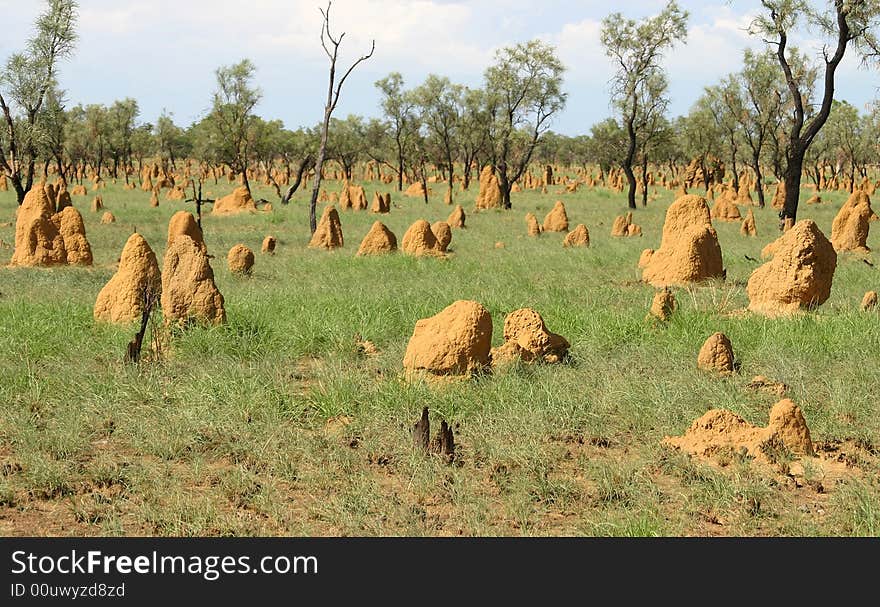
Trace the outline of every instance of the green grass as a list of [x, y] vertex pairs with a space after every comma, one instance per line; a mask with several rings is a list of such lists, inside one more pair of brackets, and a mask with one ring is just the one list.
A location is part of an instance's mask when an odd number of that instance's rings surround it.
[[[416, 259], [401, 255], [362, 259], [353, 255], [376, 215], [341, 212], [346, 246], [332, 253], [309, 250], [305, 194], [271, 213], [202, 221], [218, 286], [226, 298], [227, 325], [192, 329], [175, 336], [163, 361], [132, 367], [121, 362], [134, 328], [95, 324], [91, 314], [96, 295], [112, 274], [123, 245], [135, 226], [162, 257], [168, 218], [186, 203], [164, 201], [150, 209], [149, 194], [110, 185], [100, 194], [118, 222], [106, 226], [88, 208], [92, 195], [73, 199], [84, 216], [95, 259], [94, 268], [0, 269], [0, 534], [339, 535], [876, 535], [880, 530], [880, 495], [873, 446], [880, 444], [880, 315], [858, 311], [865, 290], [880, 290], [878, 269], [853, 256], [840, 256], [831, 299], [816, 312], [782, 320], [728, 313], [747, 307], [745, 285], [763, 246], [778, 236], [776, 211], [755, 209], [759, 238], [741, 237], [738, 224], [717, 224], [728, 280], [675, 291], [679, 307], [670, 322], [659, 326], [645, 320], [654, 290], [641, 282], [636, 263], [643, 248], [657, 247], [670, 192], [634, 214], [645, 235], [631, 240], [610, 238], [612, 218], [626, 209], [624, 196], [603, 189], [562, 195], [516, 194], [513, 211], [472, 213], [475, 191], [456, 194], [468, 213], [468, 229], [454, 231], [450, 259]], [[821, 494], [790, 486], [741, 462], [718, 469], [658, 446], [665, 435], [679, 434], [709, 407], [725, 407], [762, 426], [776, 397], [743, 389], [758, 373], [786, 383], [806, 416], [815, 441], [856, 441], [865, 446], [853, 477]], [[401, 360], [414, 324], [459, 299], [475, 299], [491, 311], [498, 346], [506, 312], [531, 306], [572, 343], [570, 364], [514, 367], [494, 375], [440, 387], [404, 382]], [[423, 407], [454, 423], [461, 457], [453, 467], [412, 453], [409, 429]], [[584, 222], [592, 236], [590, 249], [563, 250], [561, 233], [527, 238], [523, 216], [530, 211], [542, 219], [558, 198], [565, 202], [572, 226]], [[721, 380], [696, 371], [696, 355], [705, 338], [717, 330], [728, 334], [742, 367], [738, 375]], [[437, 185], [430, 204], [395, 193], [393, 211], [380, 219], [399, 237], [415, 219], [442, 220], [449, 215]], [[257, 251], [267, 233], [279, 238], [276, 256], [258, 255], [253, 277], [241, 278], [228, 273], [224, 255], [239, 241]], [[828, 204], [801, 207], [801, 217], [813, 217], [827, 234], [845, 193], [822, 194]], [[13, 243], [15, 202], [11, 192], [0, 197], [0, 241]], [[372, 358], [357, 354], [355, 333], [376, 344], [382, 354]], [[336, 434], [325, 430], [327, 420], [344, 414], [352, 423]], [[0, 249], [0, 264], [8, 263], [13, 249]], [[212, 186], [215, 195], [226, 194], [231, 185]], [[259, 188], [256, 197], [274, 198], [269, 188]], [[876, 226], [868, 244], [880, 247]]]

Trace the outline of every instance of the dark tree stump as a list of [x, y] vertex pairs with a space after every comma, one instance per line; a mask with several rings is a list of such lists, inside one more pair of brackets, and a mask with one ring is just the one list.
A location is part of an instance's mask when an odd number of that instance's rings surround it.
[[412, 429], [413, 446], [416, 451], [427, 453], [429, 452], [430, 424], [428, 408], [424, 406], [421, 417], [415, 424]]
[[444, 458], [450, 464], [454, 459], [454, 449], [455, 451], [454, 437], [452, 429], [445, 421], [441, 421], [441, 425], [440, 429], [434, 438], [431, 444], [431, 452]]

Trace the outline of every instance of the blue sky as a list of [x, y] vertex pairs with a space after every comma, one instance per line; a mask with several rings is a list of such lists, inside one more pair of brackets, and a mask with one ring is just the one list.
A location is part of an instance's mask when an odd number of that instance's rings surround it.
[[[258, 83], [265, 95], [257, 111], [266, 118], [281, 118], [289, 128], [316, 124], [322, 115], [327, 86], [326, 61], [319, 43], [321, 0], [81, 0], [81, 37], [76, 56], [62, 66], [61, 81], [71, 103], [108, 103], [129, 96], [140, 101], [143, 121], [154, 121], [164, 107], [174, 114], [176, 122], [187, 124], [207, 111], [214, 85], [214, 69], [247, 57], [256, 63]], [[616, 8], [611, 2], [542, 0], [334, 0], [333, 29], [348, 32], [343, 45], [344, 61], [368, 49], [372, 37], [376, 39], [376, 54], [350, 77], [336, 114], [341, 117], [351, 113], [378, 115], [378, 96], [372, 83], [392, 71], [401, 71], [408, 85], [418, 85], [428, 73], [437, 73], [471, 86], [478, 86], [496, 48], [537, 37], [555, 44], [567, 68], [565, 88], [569, 95], [567, 109], [554, 121], [553, 129], [570, 135], [587, 132], [591, 125], [609, 115], [608, 84], [612, 68], [599, 43], [600, 20], [613, 9], [635, 18], [656, 14], [666, 2], [650, 0], [629, 2]], [[667, 59], [672, 114], [685, 113], [704, 88], [740, 67], [743, 48], [761, 46], [744, 31], [760, 3], [748, 2], [680, 2], [691, 14], [688, 41], [672, 49]], [[43, 3], [39, 0], [0, 0], [5, 35], [0, 40], [0, 61], [22, 46]], [[837, 96], [861, 108], [878, 96], [879, 71], [860, 69], [858, 60], [850, 52], [839, 73]], [[818, 42], [806, 31], [797, 42], [816, 53]]]

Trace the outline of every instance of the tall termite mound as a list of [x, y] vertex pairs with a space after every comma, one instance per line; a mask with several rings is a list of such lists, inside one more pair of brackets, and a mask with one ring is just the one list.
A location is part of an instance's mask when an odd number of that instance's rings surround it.
[[538, 312], [530, 308], [523, 308], [510, 313], [505, 319], [503, 336], [505, 341], [503, 345], [491, 350], [492, 361], [493, 365], [499, 365], [519, 358], [524, 362], [536, 362], [557, 363], [562, 361], [567, 354], [570, 344], [563, 336], [553, 333], [548, 330], [542, 317]]
[[715, 201], [710, 213], [712, 219], [723, 221], [740, 221], [742, 217], [734, 199], [734, 195], [730, 189], [725, 189], [719, 197]]
[[626, 216], [617, 216], [612, 225], [611, 237], [627, 237], [638, 236], [642, 234], [641, 227], [633, 222], [633, 216], [632, 212], [628, 212]]
[[446, 222], [442, 221], [438, 221], [431, 225], [431, 230], [435, 236], [438, 250], [442, 253], [446, 253], [448, 247], [452, 240], [452, 233], [450, 225]]
[[731, 342], [725, 334], [720, 332], [716, 332], [708, 338], [700, 349], [697, 360], [697, 367], [702, 370], [722, 374], [731, 374], [735, 369], [735, 359]]
[[377, 191], [374, 195], [374, 197], [371, 209], [371, 213], [382, 214], [386, 214], [390, 212], [390, 197], [387, 199], [381, 194]]
[[166, 244], [166, 248], [170, 246], [177, 236], [184, 235], [188, 236], [194, 240], [202, 250], [206, 251], [203, 235], [202, 231], [192, 213], [185, 211], [178, 211], [173, 215], [169, 221]]
[[413, 223], [403, 236], [401, 247], [402, 251], [406, 254], [414, 256], [441, 256], [443, 255], [436, 237], [427, 221], [420, 219]]
[[72, 265], [79, 265], [90, 266], [93, 262], [93, 257], [90, 245], [87, 239], [83, 219], [78, 210], [71, 206], [67, 206], [60, 212], [52, 216], [51, 220], [56, 226], [63, 239], [67, 262]]
[[590, 238], [588, 230], [584, 224], [578, 224], [573, 231], [567, 234], [567, 235], [563, 242], [563, 247], [567, 248], [578, 247], [590, 247]]
[[648, 317], [649, 319], [653, 317], [661, 321], [668, 321], [678, 306], [673, 293], [668, 287], [664, 287], [656, 292], [653, 298]]
[[44, 266], [61, 265], [67, 263], [67, 255], [63, 237], [51, 219], [53, 208], [44, 188], [38, 186], [32, 188], [26, 195], [17, 212], [15, 240], [15, 248], [11, 261], [11, 266]]
[[643, 280], [657, 287], [685, 284], [715, 278], [725, 278], [720, 247], [718, 243], [717, 234], [712, 226], [708, 205], [701, 196], [689, 195], [677, 199], [667, 211], [660, 248], [651, 254], [643, 271]]
[[462, 229], [466, 228], [466, 216], [464, 210], [460, 204], [458, 204], [448, 218], [447, 222], [451, 228]]
[[178, 235], [166, 250], [162, 272], [162, 285], [161, 304], [166, 322], [184, 325], [191, 321], [209, 324], [219, 324], [225, 322], [226, 316], [223, 297], [214, 281], [214, 274], [207, 254], [199, 244], [188, 235]]
[[814, 222], [808, 219], [799, 222], [791, 229], [765, 248], [765, 256], [772, 255], [772, 259], [754, 271], [748, 281], [747, 290], [750, 302], [749, 310], [772, 316], [792, 313], [802, 309], [814, 308], [823, 303], [829, 298], [837, 262], [837, 255], [832, 245]]
[[789, 399], [782, 399], [771, 408], [768, 427], [756, 427], [731, 411], [723, 409], [712, 409], [693, 422], [682, 437], [665, 437], [663, 444], [676, 448], [698, 457], [711, 458], [724, 453], [735, 454], [745, 450], [749, 456], [766, 463], [775, 463], [785, 451], [798, 456], [811, 456], [814, 452], [809, 429], [800, 408]]
[[752, 209], [749, 209], [747, 214], [745, 218], [743, 219], [740, 230], [741, 234], [747, 236], [757, 236], [756, 222], [754, 216]]
[[324, 210], [315, 232], [312, 237], [308, 246], [311, 248], [321, 248], [329, 250], [335, 249], [344, 246], [344, 240], [341, 223], [338, 212], [333, 205], [328, 205]]
[[362, 241], [356, 255], [359, 256], [380, 255], [390, 253], [397, 250], [397, 238], [381, 221], [375, 221], [371, 228]]
[[527, 234], [530, 236], [538, 236], [542, 233], [543, 229], [541, 225], [538, 221], [536, 217], [533, 213], [530, 212], [525, 215], [525, 220], [527, 228]]
[[871, 250], [867, 245], [870, 221], [878, 219], [871, 207], [869, 195], [860, 189], [856, 189], [841, 208], [832, 223], [831, 240], [835, 250], [839, 252], [847, 251], [867, 253]]
[[256, 205], [249, 191], [246, 187], [242, 186], [237, 188], [230, 194], [215, 201], [213, 205], [212, 214], [221, 216], [226, 215], [233, 215], [246, 212], [256, 212]]
[[162, 279], [155, 254], [145, 239], [139, 233], [134, 233], [128, 239], [123, 249], [117, 271], [99, 293], [94, 308], [93, 315], [96, 320], [117, 323], [128, 323], [140, 319], [146, 304], [158, 300], [162, 286]]
[[235, 244], [229, 251], [227, 255], [227, 263], [229, 271], [234, 274], [243, 275], [250, 275], [255, 261], [255, 257], [253, 251], [243, 244]]
[[545, 217], [543, 225], [543, 230], [547, 232], [568, 232], [569, 224], [568, 218], [564, 204], [560, 201], [557, 201], [551, 211]]
[[419, 320], [409, 341], [404, 358], [403, 365], [407, 373], [423, 372], [431, 376], [466, 376], [486, 369], [490, 363], [492, 328], [492, 321], [489, 313], [479, 302], [458, 300], [434, 316]]
[[500, 208], [501, 204], [501, 193], [499, 183], [492, 166], [486, 165], [481, 172], [479, 180], [479, 191], [476, 200], [476, 208], [481, 209]]

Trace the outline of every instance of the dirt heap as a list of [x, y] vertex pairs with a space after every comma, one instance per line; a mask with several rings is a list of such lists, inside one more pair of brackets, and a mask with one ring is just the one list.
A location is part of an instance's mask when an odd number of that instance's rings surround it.
[[237, 188], [230, 194], [215, 201], [213, 204], [212, 214], [221, 216], [228, 215], [233, 215], [245, 212], [256, 212], [256, 205], [250, 193], [246, 187], [242, 186]]
[[62, 237], [66, 254], [67, 264], [89, 266], [94, 263], [91, 248], [86, 236], [85, 227], [81, 214], [73, 206], [67, 206], [60, 212], [52, 216], [51, 220], [55, 225]]
[[729, 374], [733, 372], [735, 368], [734, 363], [734, 355], [731, 342], [727, 336], [720, 332], [716, 332], [706, 340], [699, 352], [697, 362], [697, 367], [702, 370], [723, 374]]
[[71, 195], [82, 196], [87, 196], [87, 191], [84, 185], [75, 185], [71, 191]]
[[51, 220], [52, 206], [44, 188], [35, 186], [26, 195], [17, 212], [15, 240], [15, 249], [10, 264], [14, 266], [45, 266], [58, 265], [67, 263], [67, 256], [63, 237], [55, 224]]
[[6, 175], [4, 173], [0, 173], [0, 192], [4, 192], [8, 191], [8, 184]]
[[543, 225], [543, 230], [550, 232], [567, 232], [569, 227], [569, 223], [565, 207], [561, 201], [557, 201], [551, 211], [546, 216]]
[[155, 254], [141, 234], [134, 233], [128, 239], [123, 249], [117, 271], [98, 294], [93, 313], [96, 320], [117, 323], [129, 323], [136, 320], [140, 321], [146, 300], [158, 300], [161, 291], [162, 281], [159, 268]]
[[476, 200], [476, 207], [480, 209], [501, 208], [501, 193], [499, 183], [492, 166], [486, 165], [481, 172], [479, 182], [479, 191]]
[[[425, 193], [425, 189], [421, 182], [414, 182], [405, 190], [404, 194], [409, 197], [424, 198]], [[432, 190], [428, 189], [427, 192], [430, 197], [431, 191]]]
[[349, 186], [349, 195], [352, 209], [357, 211], [360, 210], [366, 210], [368, 207], [365, 191], [363, 187], [359, 185]]
[[166, 323], [186, 324], [191, 321], [218, 324], [225, 322], [226, 316], [223, 297], [214, 283], [214, 275], [207, 254], [199, 244], [188, 235], [177, 235], [165, 253], [162, 275], [162, 284], [161, 305]]
[[440, 252], [445, 253], [452, 239], [452, 234], [450, 226], [447, 222], [440, 221], [433, 224], [432, 223], [431, 230], [434, 234], [437, 241], [437, 245]]
[[390, 204], [386, 203], [386, 198], [378, 192], [374, 193], [374, 197], [371, 209], [371, 213], [381, 214], [385, 214], [390, 212]]
[[173, 201], [181, 201], [186, 200], [186, 192], [181, 186], [177, 185], [170, 189], [166, 195], [166, 200]]
[[869, 232], [869, 222], [877, 217], [872, 210], [869, 196], [864, 191], [856, 189], [841, 208], [832, 223], [831, 240], [835, 250], [839, 252], [848, 251], [866, 253], [870, 252], [870, 248], [866, 245]]
[[573, 231], [567, 234], [563, 242], [563, 247], [567, 248], [574, 247], [590, 247], [590, 238], [588, 230], [584, 224], [578, 224]]
[[397, 238], [381, 221], [375, 221], [371, 228], [362, 241], [356, 255], [358, 256], [379, 255], [393, 252], [397, 250]]
[[96, 213], [104, 208], [103, 200], [101, 196], [97, 195], [93, 200], [91, 204], [91, 211]]
[[772, 259], [754, 271], [748, 281], [747, 291], [750, 301], [749, 310], [773, 316], [792, 313], [804, 308], [813, 308], [825, 302], [830, 295], [833, 278], [837, 263], [837, 256], [832, 245], [812, 220], [802, 220], [765, 249], [764, 253], [772, 255]]
[[114, 215], [111, 212], [107, 211], [102, 215], [101, 224], [108, 224], [115, 223], [116, 219]]
[[186, 235], [193, 239], [200, 247], [204, 252], [206, 249], [202, 231], [192, 213], [185, 211], [177, 211], [171, 218], [169, 222], [166, 243], [166, 248], [170, 246], [177, 236], [182, 235]]
[[333, 205], [328, 205], [324, 210], [320, 220], [308, 246], [311, 248], [322, 248], [330, 250], [344, 246], [344, 238], [338, 212]]
[[816, 204], [820, 204], [823, 202], [821, 197], [817, 194], [813, 194], [806, 202], [806, 204], [810, 204], [811, 205]]
[[742, 217], [738, 208], [733, 198], [733, 194], [726, 188], [719, 197], [715, 201], [710, 214], [712, 219], [723, 221], [740, 221]]
[[150, 202], [150, 206], [155, 208], [159, 206], [159, 201], [158, 192], [157, 190], [153, 190], [151, 195]]
[[876, 308], [878, 304], [878, 295], [876, 291], [869, 291], [864, 294], [860, 307], [862, 311], [870, 311]]
[[261, 251], [264, 254], [274, 254], [277, 243], [277, 239], [273, 236], [267, 235], [262, 242]]
[[347, 210], [351, 209], [352, 205], [351, 196], [351, 188], [347, 180], [343, 184], [342, 188], [339, 194], [338, 201], [339, 206], [340, 210]]
[[671, 316], [677, 307], [677, 303], [672, 292], [667, 286], [662, 289], [657, 291], [654, 296], [652, 302], [649, 312], [649, 318], [653, 317], [666, 322]]
[[433, 317], [419, 320], [416, 324], [405, 353], [403, 365], [408, 374], [423, 372], [433, 376], [455, 376], [470, 375], [485, 369], [490, 365], [491, 355], [492, 322], [490, 313], [478, 302], [458, 300]]
[[696, 420], [682, 437], [666, 437], [662, 443], [699, 457], [708, 458], [725, 453], [729, 455], [745, 452], [750, 456], [765, 463], [774, 463], [784, 451], [803, 456], [811, 456], [814, 452], [809, 430], [800, 408], [788, 399], [782, 399], [771, 408], [768, 427], [756, 427], [729, 410], [712, 409]]
[[776, 188], [771, 204], [771, 206], [776, 209], [781, 210], [784, 205], [786, 193], [785, 185], [784, 181], [780, 181], [776, 183]]
[[527, 225], [527, 232], [529, 236], [539, 236], [543, 230], [542, 226], [538, 223], [537, 219], [533, 213], [530, 212], [525, 215], [525, 221]]
[[447, 222], [451, 228], [463, 229], [466, 228], [466, 216], [462, 206], [458, 204], [448, 218]]
[[535, 362], [558, 363], [562, 361], [567, 354], [570, 345], [565, 338], [549, 331], [539, 313], [531, 308], [524, 308], [511, 313], [506, 317], [504, 325], [504, 336], [505, 342], [502, 346], [491, 349], [492, 365], [500, 365], [519, 358], [524, 362]]
[[754, 216], [752, 209], [749, 209], [747, 215], [743, 220], [741, 225], [740, 232], [742, 235], [755, 237], [757, 234], [756, 224]]
[[725, 274], [723, 267], [721, 251], [715, 230], [712, 226], [709, 209], [705, 200], [701, 196], [689, 195], [676, 200], [667, 211], [660, 248], [651, 254], [643, 271], [643, 280], [657, 287], [695, 282], [713, 278], [724, 278]]
[[628, 212], [626, 216], [617, 216], [613, 222], [611, 234], [612, 237], [623, 237], [638, 236], [642, 234], [641, 227], [634, 223], [632, 212]]
[[243, 244], [236, 244], [228, 251], [227, 260], [229, 271], [235, 274], [244, 275], [250, 274], [255, 261], [255, 257], [253, 251]]
[[442, 255], [437, 239], [431, 228], [431, 226], [426, 220], [419, 220], [412, 224], [403, 237], [401, 247], [404, 253], [415, 256], [435, 256]]

